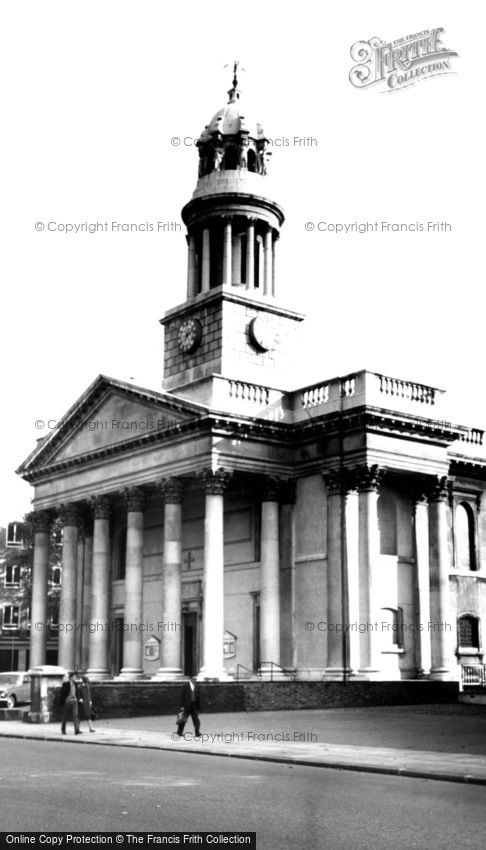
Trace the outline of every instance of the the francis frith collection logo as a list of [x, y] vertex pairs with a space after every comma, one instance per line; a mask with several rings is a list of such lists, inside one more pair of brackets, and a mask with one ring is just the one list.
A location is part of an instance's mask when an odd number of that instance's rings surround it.
[[440, 39], [444, 28], [436, 28], [399, 38], [390, 43], [376, 36], [367, 41], [359, 41], [353, 44], [350, 51], [351, 57], [357, 64], [353, 66], [349, 74], [350, 82], [357, 88], [376, 86], [383, 92], [397, 91], [422, 80], [452, 72], [451, 59], [457, 57], [457, 53], [443, 46]]

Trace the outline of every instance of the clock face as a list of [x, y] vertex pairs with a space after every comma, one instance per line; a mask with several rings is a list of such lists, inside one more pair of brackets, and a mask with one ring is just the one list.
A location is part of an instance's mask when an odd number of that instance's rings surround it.
[[202, 325], [198, 319], [190, 318], [184, 320], [181, 324], [178, 333], [178, 343], [180, 350], [184, 353], [188, 353], [196, 350], [201, 340], [202, 334]]
[[274, 350], [277, 346], [280, 340], [280, 335], [274, 324], [274, 320], [271, 316], [261, 315], [252, 320], [249, 327], [249, 332], [251, 341], [258, 350], [263, 351], [267, 351]]

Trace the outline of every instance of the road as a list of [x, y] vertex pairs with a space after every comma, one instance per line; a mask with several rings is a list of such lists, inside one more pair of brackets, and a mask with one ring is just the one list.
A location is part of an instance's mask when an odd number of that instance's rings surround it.
[[297, 848], [331, 850], [380, 850], [422, 848], [442, 850], [459, 847], [480, 848], [484, 846], [486, 787], [452, 783], [241, 760], [148, 750], [1, 739], [1, 800], [0, 831], [223, 831], [227, 830], [256, 831], [258, 850], [293, 850]]

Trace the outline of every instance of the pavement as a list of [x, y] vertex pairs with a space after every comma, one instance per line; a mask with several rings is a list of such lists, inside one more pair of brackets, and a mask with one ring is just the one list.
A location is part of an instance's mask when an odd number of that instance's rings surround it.
[[175, 718], [167, 716], [100, 719], [95, 724], [95, 733], [91, 735], [85, 723], [81, 723], [82, 734], [74, 736], [72, 723], [68, 725], [68, 735], [62, 735], [59, 724], [33, 724], [12, 720], [0, 722], [0, 737], [41, 740], [78, 745], [132, 747], [266, 761], [325, 768], [486, 785], [486, 706], [454, 704], [296, 711], [250, 712], [201, 715], [201, 737], [196, 739], [189, 719], [183, 738], [175, 733]]

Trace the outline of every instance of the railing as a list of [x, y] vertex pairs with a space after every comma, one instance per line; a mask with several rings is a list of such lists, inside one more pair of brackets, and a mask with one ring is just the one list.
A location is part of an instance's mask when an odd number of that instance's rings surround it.
[[478, 664], [474, 665], [461, 665], [461, 674], [463, 686], [475, 686], [486, 687], [486, 664]]
[[465, 434], [461, 434], [460, 438], [460, 442], [461, 441], [475, 445], [483, 445], [484, 431], [480, 429], [474, 428], [470, 428]]
[[431, 405], [435, 405], [435, 398], [436, 390], [432, 387], [388, 377], [378, 374], [380, 385], [380, 392], [388, 395], [406, 399], [412, 401]]
[[229, 397], [237, 399], [247, 401], [262, 405], [267, 405], [269, 402], [269, 390], [265, 387], [234, 380], [229, 380]]
[[296, 676], [296, 672], [293, 670], [289, 670], [283, 667], [275, 662], [271, 661], [260, 662], [259, 673], [260, 677], [263, 677], [264, 668], [270, 668], [270, 681], [273, 681], [274, 670], [276, 670], [291, 680], [295, 680]]
[[349, 377], [341, 380], [340, 391], [340, 398], [346, 398], [351, 397], [355, 395], [356, 388], [356, 384], [355, 377]]
[[238, 663], [236, 673], [236, 681], [240, 681], [240, 669], [245, 671], [250, 675], [243, 678], [252, 678], [256, 677], [261, 678], [261, 675], [259, 671], [254, 671], [244, 665]]
[[328, 402], [329, 398], [329, 386], [328, 382], [323, 384], [318, 384], [312, 387], [308, 388], [301, 392], [300, 398], [302, 407], [306, 409]]

